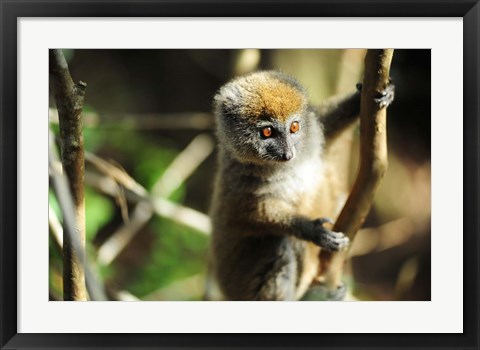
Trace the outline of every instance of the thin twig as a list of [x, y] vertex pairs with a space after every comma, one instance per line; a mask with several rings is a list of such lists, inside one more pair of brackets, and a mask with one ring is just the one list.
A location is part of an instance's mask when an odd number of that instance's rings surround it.
[[135, 236], [138, 231], [149, 221], [155, 212], [164, 213], [168, 216], [175, 216], [180, 220], [184, 221], [186, 216], [192, 216], [193, 211], [179, 211], [179, 207], [174, 207], [163, 200], [163, 198], [168, 198], [193, 172], [212, 152], [214, 148], [214, 144], [212, 138], [208, 135], [203, 134], [197, 136], [174, 160], [167, 169], [159, 180], [154, 184], [150, 200], [143, 200], [138, 203], [134, 210], [131, 220], [114, 233], [98, 250], [98, 260], [103, 264], [110, 264], [121, 252]]
[[109, 294], [111, 294], [113, 296], [114, 300], [123, 301], [142, 301], [139, 298], [127, 291], [123, 290], [115, 290], [111, 288], [110, 290], [109, 288]]
[[420, 264], [418, 256], [414, 256], [405, 261], [405, 262], [400, 269], [395, 286], [395, 294], [396, 300], [400, 300], [404, 299], [406, 295], [412, 288], [414, 284], [416, 278], [419, 272], [419, 268]]
[[[183, 206], [163, 198], [151, 198], [148, 194], [144, 194], [145, 189], [138, 192], [134, 192], [130, 189], [126, 189], [125, 196], [128, 201], [136, 204], [143, 201], [148, 201], [157, 215], [170, 219], [180, 224], [194, 229], [200, 233], [207, 235], [211, 234], [211, 223], [209, 217], [205, 214], [188, 207]], [[108, 176], [102, 176], [92, 172], [87, 171], [85, 179], [86, 184], [105, 194], [115, 198], [119, 187], [124, 185], [122, 183], [118, 183]]]
[[381, 252], [405, 244], [417, 234], [422, 225], [417, 224], [410, 218], [404, 217], [373, 228], [363, 228], [359, 230], [356, 236], [348, 255], [351, 258]]
[[62, 253], [63, 245], [63, 229], [61, 223], [52, 207], [49, 204], [49, 225], [50, 231], [54, 239], [56, 245], [59, 250], [60, 253]]
[[202, 234], [209, 235], [211, 231], [211, 223], [209, 218], [207, 215], [193, 209], [175, 203], [162, 198], [153, 198], [152, 201], [154, 211], [160, 216], [167, 218], [194, 229]]
[[131, 191], [139, 194], [143, 196], [148, 195], [148, 191], [145, 189], [129, 175], [125, 170], [120, 168], [113, 164], [91, 153], [86, 152], [85, 157], [86, 161], [93, 165], [101, 172], [106, 175], [107, 175], [127, 189]]
[[[57, 249], [60, 254], [62, 254], [63, 246], [63, 228], [58, 217], [52, 207], [49, 204], [49, 222], [50, 232], [54, 240]], [[96, 296], [92, 300], [107, 300], [107, 298], [103, 291], [103, 287], [99, 285], [97, 277], [92, 280], [92, 276], [94, 276], [93, 272], [88, 272], [85, 274], [87, 289], [92, 297], [92, 295]], [[53, 171], [51, 175], [53, 178]], [[122, 299], [115, 299], [118, 300], [124, 300]], [[93, 287], [94, 291], [91, 291]]]
[[146, 201], [142, 201], [137, 204], [128, 222], [126, 223], [111, 236], [109, 238], [98, 250], [98, 262], [103, 265], [108, 265], [118, 256], [133, 238], [136, 234], [139, 231], [143, 228], [153, 215], [153, 210], [150, 204]]
[[53, 182], [54, 189], [63, 214], [64, 229], [63, 231], [64, 243], [66, 236], [72, 248], [76, 253], [78, 257], [78, 261], [82, 263], [77, 266], [81, 269], [81, 275], [86, 275], [88, 292], [91, 300], [106, 300], [106, 298], [103, 287], [98, 281], [92, 269], [86, 260], [85, 250], [81, 241], [75, 231], [76, 221], [75, 209], [67, 178], [63, 173], [55, 171], [55, 163], [58, 162], [58, 156], [55, 149], [53, 132], [49, 131], [49, 169]]
[[152, 188], [152, 196], [157, 197], [168, 198], [174, 191], [178, 189], [181, 185], [213, 151], [214, 147], [214, 143], [211, 136], [206, 134], [200, 134], [193, 139], [190, 143], [172, 162], [163, 174], [161, 178], [156, 182]]
[[114, 197], [121, 210], [122, 217], [125, 222], [129, 222], [129, 215], [125, 195], [124, 188], [128, 189], [135, 193], [139, 193], [143, 196], [146, 196], [148, 192], [132, 178], [127, 174], [125, 170], [110, 163], [93, 154], [86, 152], [85, 156], [87, 161], [94, 166], [101, 172], [107, 176], [112, 178], [115, 182], [120, 184], [123, 186], [116, 186], [116, 193]]
[[[381, 108], [375, 100], [381, 92], [385, 90], [389, 83], [389, 74], [390, 66], [393, 55], [393, 49], [368, 50], [365, 59], [365, 71], [361, 98], [360, 129], [360, 169], [350, 195], [333, 228], [334, 231], [343, 232], [353, 241], [356, 233], [363, 223], [370, 209], [376, 191], [387, 169], [386, 117], [386, 108]], [[347, 258], [347, 251], [331, 253], [322, 250], [321, 255], [322, 268], [321, 273], [327, 287], [333, 290], [337, 288], [341, 283], [344, 264]]]

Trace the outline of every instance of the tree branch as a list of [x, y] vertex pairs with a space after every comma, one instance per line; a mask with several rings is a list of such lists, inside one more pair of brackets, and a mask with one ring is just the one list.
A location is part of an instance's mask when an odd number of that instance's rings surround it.
[[[386, 108], [380, 108], [375, 100], [389, 84], [389, 74], [390, 66], [393, 55], [393, 49], [376, 49], [368, 50], [365, 59], [365, 70], [361, 100], [360, 125], [360, 169], [350, 195], [333, 228], [334, 231], [345, 233], [352, 241], [365, 219], [370, 209], [376, 191], [387, 169], [386, 115]], [[338, 287], [341, 283], [343, 268], [348, 252], [344, 251], [336, 253], [321, 251], [321, 274], [326, 286], [332, 290]]]
[[[51, 85], [59, 114], [60, 140], [62, 164], [69, 182], [75, 210], [75, 227], [74, 232], [78, 237], [81, 244], [80, 250], [85, 248], [85, 212], [84, 189], [84, 154], [82, 124], [82, 119], [81, 115], [85, 93], [86, 86], [85, 82], [74, 83], [69, 73], [68, 66], [62, 51], [57, 49], [49, 50], [49, 70], [51, 81]], [[68, 234], [64, 233], [63, 258], [63, 286], [64, 300], [87, 300], [87, 296], [84, 271], [83, 267], [85, 262], [80, 260], [81, 253], [75, 250]]]

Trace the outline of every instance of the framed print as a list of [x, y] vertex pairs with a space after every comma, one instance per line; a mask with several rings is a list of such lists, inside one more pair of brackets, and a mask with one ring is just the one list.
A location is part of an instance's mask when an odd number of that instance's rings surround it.
[[72, 1], [2, 2], [1, 174], [1, 348], [304, 348], [478, 348], [478, 62], [479, 6], [477, 1], [428, 1], [423, 3], [302, 1], [298, 2], [115, 1], [97, 2]]

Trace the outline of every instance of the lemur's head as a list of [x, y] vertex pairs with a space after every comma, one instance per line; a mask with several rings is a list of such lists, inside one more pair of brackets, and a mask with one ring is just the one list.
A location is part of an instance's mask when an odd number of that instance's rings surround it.
[[218, 138], [222, 146], [237, 160], [245, 163], [266, 164], [290, 161], [296, 157], [297, 152], [301, 151], [303, 141], [308, 130], [310, 116], [305, 91], [295, 79], [283, 73], [272, 71], [264, 71], [250, 74], [233, 80], [222, 87], [214, 98], [214, 109], [216, 117]]

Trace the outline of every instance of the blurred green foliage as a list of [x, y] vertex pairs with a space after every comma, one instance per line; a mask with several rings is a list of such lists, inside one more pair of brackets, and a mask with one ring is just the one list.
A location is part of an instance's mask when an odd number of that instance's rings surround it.
[[[203, 234], [164, 218], [154, 217], [148, 224], [146, 230], [154, 233], [149, 236], [149, 248], [145, 251], [137, 253], [141, 256], [136, 264], [125, 266], [121, 256], [108, 266], [98, 265], [98, 272], [107, 285], [112, 284], [118, 289], [127, 291], [140, 298], [156, 291], [178, 280], [199, 274], [205, 274], [208, 238]], [[122, 165], [130, 163], [130, 175], [148, 190], [152, 188], [181, 150], [177, 150], [166, 139], [156, 143], [136, 130], [120, 130], [85, 127], [84, 132], [84, 143], [86, 152], [97, 154], [111, 154], [122, 161]], [[99, 232], [106, 231], [111, 234], [125, 223], [117, 218], [120, 209], [113, 199], [109, 198], [86, 185], [85, 192], [86, 237], [88, 254], [91, 261], [95, 261], [96, 255], [95, 241]], [[61, 295], [61, 260], [61, 254], [51, 245], [50, 284], [56, 294]], [[181, 185], [168, 198], [174, 202], [181, 203], [185, 196], [186, 190], [185, 185]], [[49, 202], [61, 220], [61, 211], [54, 194], [50, 191]], [[117, 278], [124, 275], [125, 269], [130, 274], [128, 278]], [[58, 128], [55, 124], [52, 128], [58, 136]], [[194, 295], [191, 299], [200, 299], [202, 295]], [[90, 106], [85, 109], [92, 112], [94, 108]], [[142, 235], [138, 234], [138, 238], [142, 240]]]
[[[154, 292], [158, 289], [165, 287], [177, 280], [180, 280], [201, 273], [205, 273], [206, 263], [206, 254], [208, 247], [208, 240], [206, 236], [184, 226], [181, 226], [167, 219], [155, 217], [151, 223], [156, 233], [150, 255], [145, 262], [145, 266], [128, 287], [131, 292], [137, 296], [142, 297]], [[195, 297], [200, 298], [201, 294]]]
[[85, 220], [86, 241], [92, 242], [100, 228], [107, 224], [111, 220], [113, 216], [114, 210], [114, 206], [110, 200], [94, 191], [90, 188], [86, 186], [85, 193], [85, 215], [88, 220]]

